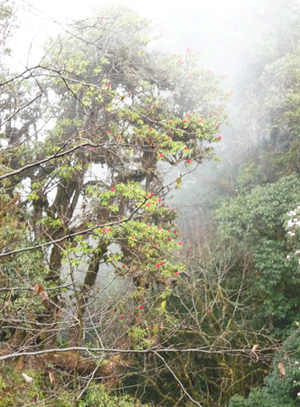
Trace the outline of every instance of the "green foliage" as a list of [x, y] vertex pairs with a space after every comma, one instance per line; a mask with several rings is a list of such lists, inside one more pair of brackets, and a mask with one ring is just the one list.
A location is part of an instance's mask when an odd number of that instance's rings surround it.
[[[277, 182], [263, 187], [256, 187], [250, 193], [238, 196], [223, 204], [221, 208], [216, 212], [223, 237], [236, 245], [236, 251], [250, 253], [253, 262], [252, 271], [247, 277], [251, 281], [254, 298], [262, 305], [257, 309], [255, 318], [269, 318], [269, 329], [274, 329], [274, 333], [278, 334], [290, 324], [293, 319], [297, 319], [299, 302], [296, 287], [300, 282], [299, 277], [298, 264], [294, 261], [288, 262], [285, 257], [291, 248], [289, 240], [286, 235], [285, 224], [287, 213], [299, 203], [300, 181], [297, 176], [293, 175], [281, 179]], [[289, 334], [287, 329], [285, 335]]]
[[110, 395], [107, 391], [105, 391], [104, 387], [100, 385], [91, 385], [86, 393], [83, 400], [79, 401], [79, 407], [151, 407], [147, 404], [142, 404], [135, 399], [127, 395], [119, 396]]

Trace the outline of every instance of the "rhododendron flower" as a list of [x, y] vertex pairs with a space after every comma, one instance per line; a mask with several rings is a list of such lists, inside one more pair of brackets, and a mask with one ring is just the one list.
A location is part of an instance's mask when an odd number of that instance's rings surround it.
[[143, 308], [143, 306], [140, 306], [139, 309], [142, 310]]
[[164, 157], [164, 155], [162, 154], [160, 154], [159, 157]]
[[185, 123], [188, 121], [184, 120], [184, 124]]
[[169, 121], [169, 124], [173, 123], [171, 122], [173, 121]]
[[154, 129], [150, 128], [149, 131], [150, 132]]
[[109, 81], [106, 85], [106, 86], [110, 86], [110, 85]]
[[178, 245], [182, 245], [182, 242], [178, 242]]
[[162, 203], [161, 206], [164, 206], [164, 203]]
[[179, 274], [179, 272], [177, 272], [174, 274], [178, 276]]
[[143, 229], [142, 232], [145, 232], [145, 229]]
[[114, 192], [116, 190], [113, 188], [111, 188], [111, 192]]
[[147, 203], [146, 205], [147, 207], [150, 206], [150, 203]]
[[133, 234], [132, 238], [135, 239], [135, 236]]
[[112, 130], [109, 130], [109, 133], [112, 133]]
[[184, 148], [185, 150], [189, 148], [187, 147], [186, 145]]
[[124, 265], [122, 265], [122, 268], [126, 268], [126, 266]]
[[151, 330], [154, 330], [154, 327], [151, 327]]
[[118, 135], [118, 139], [121, 139], [120, 135], [119, 137]]
[[158, 198], [158, 201], [161, 202], [163, 200], [160, 198]]
[[164, 261], [163, 261], [159, 264], [164, 265]]
[[124, 318], [124, 316], [121, 316], [120, 319], [123, 320]]
[[95, 147], [91, 147], [91, 150], [95, 149], [93, 148]]
[[189, 74], [188, 78], [192, 78], [191, 74], [190, 76]]
[[156, 267], [159, 268], [160, 266], [160, 264], [157, 264]]
[[172, 241], [172, 239], [170, 238], [168, 238], [168, 241]]
[[187, 160], [187, 163], [190, 163], [191, 161], [192, 160]]
[[177, 233], [177, 231], [178, 230], [174, 229], [174, 233]]
[[[217, 137], [220, 139], [221, 139], [221, 136]], [[218, 125], [217, 127], [219, 127]]]

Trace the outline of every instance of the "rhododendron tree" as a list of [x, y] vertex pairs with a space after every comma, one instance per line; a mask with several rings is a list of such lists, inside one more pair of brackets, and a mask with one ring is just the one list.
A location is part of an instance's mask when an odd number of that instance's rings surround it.
[[[182, 181], [204, 160], [218, 159], [212, 147], [217, 140], [218, 126], [224, 121], [226, 93], [219, 90], [221, 78], [199, 68], [197, 55], [191, 51], [180, 56], [180, 65], [170, 56], [147, 51], [151, 35], [150, 24], [126, 8], [104, 9], [100, 25], [93, 18], [72, 24], [66, 33], [49, 40], [45, 47], [45, 55], [39, 63], [22, 74], [11, 74], [2, 83], [4, 101], [10, 91], [24, 99], [21, 109], [18, 103], [4, 104], [1, 113], [4, 135], [1, 142], [2, 167], [0, 176], [3, 215], [2, 224], [10, 231], [3, 233], [0, 257], [2, 268], [0, 291], [5, 309], [3, 323], [9, 327], [0, 356], [0, 360], [10, 360], [17, 355], [24, 355], [25, 368], [30, 366], [29, 350], [39, 356], [34, 363], [35, 368], [51, 369], [50, 382], [54, 383], [53, 369], [73, 373], [71, 391], [67, 396], [71, 405], [78, 405], [92, 377], [101, 377], [109, 387], [128, 375], [134, 375], [136, 371], [135, 352], [162, 348], [170, 326], [170, 319], [167, 311], [174, 288], [186, 270], [179, 257], [180, 249], [185, 246], [175, 226], [177, 212], [167, 202], [169, 191], [178, 186], [177, 177], [167, 182], [165, 176], [174, 168], [179, 167]], [[198, 403], [185, 389], [181, 386], [186, 402]], [[54, 388], [50, 397], [57, 397]]]

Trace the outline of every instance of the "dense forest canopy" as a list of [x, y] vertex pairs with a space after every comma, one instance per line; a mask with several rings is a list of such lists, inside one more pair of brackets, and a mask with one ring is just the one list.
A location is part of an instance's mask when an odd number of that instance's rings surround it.
[[[250, 7], [243, 25], [231, 25], [219, 56], [220, 61], [236, 43], [248, 56], [237, 77], [215, 73], [205, 65], [199, 52], [187, 47], [172, 53], [166, 51], [168, 40], [163, 35], [158, 41], [153, 22], [125, 5], [105, 5], [90, 17], [73, 22], [45, 40], [39, 62], [20, 68], [12, 62], [11, 40], [22, 27], [16, 4], [7, 0], [0, 3], [1, 64], [0, 69], [0, 310], [0, 407], [23, 406], [97, 407], [102, 406], [149, 406], [288, 407], [297, 406], [300, 400], [299, 341], [300, 193], [299, 164], [299, 67], [300, 1], [290, 0]], [[202, 34], [197, 19], [197, 7], [188, 22], [182, 14], [183, 26], [195, 34]]]

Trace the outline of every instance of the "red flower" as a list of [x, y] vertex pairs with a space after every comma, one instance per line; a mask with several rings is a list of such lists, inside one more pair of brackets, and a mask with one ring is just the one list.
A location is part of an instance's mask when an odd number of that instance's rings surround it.
[[110, 85], [109, 81], [106, 85], [106, 86], [110, 86]]
[[161, 157], [164, 157], [164, 155], [162, 154], [158, 155]]
[[184, 120], [184, 124], [185, 123], [188, 121]]
[[185, 146], [184, 148], [185, 150], [188, 149], [188, 146]]
[[162, 260], [161, 265], [164, 265], [164, 262]]
[[182, 245], [182, 242], [178, 242], [178, 245]]
[[179, 272], [177, 272], [174, 274], [178, 276], [179, 274]]
[[168, 241], [172, 241], [172, 239], [170, 238], [168, 238]]
[[147, 226], [150, 226], [150, 224], [147, 224]]
[[154, 330], [154, 327], [151, 327], [151, 330]]
[[155, 194], [152, 192], [149, 194], [152, 196]]
[[162, 203], [161, 206], [164, 206], [164, 203]]
[[157, 200], [160, 202], [163, 200], [160, 198]]
[[171, 122], [173, 121], [169, 121], [169, 124], [173, 123]]
[[220, 139], [221, 139], [221, 136], [217, 137]]
[[157, 264], [156, 267], [159, 268], [160, 266], [160, 264]]
[[116, 190], [113, 188], [111, 188], [111, 192], [114, 192]]
[[173, 57], [177, 56], [175, 55], [177, 54], [173, 54]]
[[122, 265], [122, 268], [126, 268], [126, 266], [124, 265]]
[[93, 148], [95, 147], [91, 147], [91, 150], [95, 149]]
[[132, 239], [135, 239], [135, 236], [133, 234]]
[[147, 207], [150, 206], [150, 203], [147, 203], [146, 205]]
[[143, 308], [143, 306], [140, 306], [139, 309], [142, 310]]
[[121, 316], [120, 319], [123, 320], [124, 318], [124, 316]]
[[154, 129], [150, 128], [149, 131], [150, 132]]
[[118, 139], [121, 139], [120, 135], [119, 137], [118, 135]]
[[187, 117], [191, 115], [187, 113], [186, 115]]
[[174, 233], [177, 233], [177, 231], [178, 230], [174, 229]]
[[145, 229], [143, 229], [142, 232], [145, 232]]
[[188, 78], [192, 78], [191, 74], [190, 76], [189, 74]]
[[109, 130], [109, 133], [112, 133], [112, 130]]
[[187, 160], [187, 163], [190, 163], [191, 161], [192, 160]]

